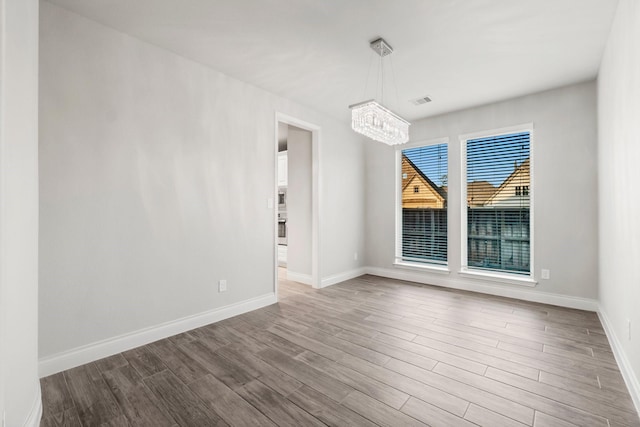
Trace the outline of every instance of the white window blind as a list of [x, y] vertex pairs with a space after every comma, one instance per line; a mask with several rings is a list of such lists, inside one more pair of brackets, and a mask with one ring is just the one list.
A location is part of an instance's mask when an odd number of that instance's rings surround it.
[[530, 196], [531, 192], [530, 179], [530, 132], [522, 132], [510, 134], [466, 140], [467, 262], [467, 268], [530, 275]]
[[398, 244], [399, 250], [398, 258], [402, 261], [418, 262], [443, 265], [447, 265], [447, 186], [448, 170], [447, 143], [419, 147], [402, 150], [401, 161], [401, 224]]

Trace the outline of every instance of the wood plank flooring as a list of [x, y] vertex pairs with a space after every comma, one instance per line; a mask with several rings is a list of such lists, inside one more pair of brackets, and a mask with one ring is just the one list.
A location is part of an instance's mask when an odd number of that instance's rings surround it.
[[594, 313], [409, 283], [372, 276], [363, 276], [319, 291], [284, 279], [279, 282], [280, 303], [41, 379], [44, 410], [41, 426], [395, 426], [621, 426], [640, 426], [640, 422], [599, 321]]

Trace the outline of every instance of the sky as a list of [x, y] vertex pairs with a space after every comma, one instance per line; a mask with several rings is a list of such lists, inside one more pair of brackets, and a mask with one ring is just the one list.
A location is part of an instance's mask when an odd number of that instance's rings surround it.
[[402, 151], [429, 179], [439, 186], [447, 185], [446, 180], [446, 176], [448, 172], [448, 152], [447, 143], [443, 144], [433, 145], [408, 149]]
[[[488, 181], [497, 188], [513, 171], [515, 167], [520, 165], [529, 157], [530, 147], [530, 136], [528, 132], [467, 140], [467, 182], [480, 181]], [[448, 171], [448, 156], [447, 143], [423, 147], [411, 148], [402, 151], [422, 172], [438, 186], [447, 185], [446, 178]]]

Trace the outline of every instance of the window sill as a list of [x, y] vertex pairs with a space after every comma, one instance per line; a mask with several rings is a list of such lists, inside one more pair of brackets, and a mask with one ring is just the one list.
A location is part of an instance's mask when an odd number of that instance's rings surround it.
[[535, 287], [538, 283], [529, 276], [520, 276], [512, 274], [503, 274], [495, 272], [481, 271], [477, 270], [463, 269], [458, 272], [460, 276], [489, 281], [531, 287]]
[[441, 274], [450, 274], [450, 270], [445, 266], [441, 266], [419, 263], [415, 262], [401, 261], [394, 261], [394, 267], [418, 271], [429, 272]]

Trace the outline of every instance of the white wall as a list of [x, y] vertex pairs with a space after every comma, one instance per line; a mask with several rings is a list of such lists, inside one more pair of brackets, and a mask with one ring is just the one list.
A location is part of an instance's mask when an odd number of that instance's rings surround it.
[[[635, 0], [620, 0], [616, 16], [601, 65], [598, 81], [599, 164], [599, 193], [600, 272], [599, 277], [601, 309], [610, 332], [609, 336], [628, 384], [635, 399], [636, 406], [640, 411], [640, 270], [638, 266], [640, 258], [640, 149], [640, 3]], [[628, 330], [628, 319], [632, 322], [630, 338]]]
[[[424, 282], [458, 287], [539, 301], [545, 301], [595, 309], [595, 299], [597, 295], [597, 258], [596, 87], [594, 82], [588, 82], [416, 121], [411, 127], [411, 142], [444, 137], [449, 137], [449, 267], [451, 271], [449, 275], [410, 272], [393, 267], [395, 234], [395, 163], [394, 148], [372, 142], [366, 146], [367, 196], [367, 265], [373, 267], [372, 272], [399, 275]], [[534, 207], [534, 274], [539, 283], [535, 288], [527, 288], [517, 285], [506, 285], [466, 278], [459, 275], [461, 264], [460, 242], [461, 236], [460, 224], [461, 146], [458, 135], [519, 125], [534, 123], [534, 139], [532, 143]], [[541, 268], [551, 269], [551, 280], [539, 280]]]
[[37, 367], [38, 301], [38, 97], [38, 0], [0, 0], [0, 227], [0, 417], [6, 410], [6, 426], [35, 426], [39, 424], [42, 409]]
[[[52, 357], [96, 342], [272, 293], [274, 272], [274, 212], [267, 208], [267, 199], [273, 196], [276, 171], [274, 145], [276, 111], [320, 126], [321, 219], [321, 276], [328, 276], [361, 266], [352, 256], [353, 250], [362, 250], [364, 196], [344, 199], [342, 183], [345, 178], [362, 188], [364, 173], [362, 141], [345, 124], [156, 47], [44, 2], [41, 7], [40, 130], [41, 218], [40, 357]], [[228, 279], [228, 292], [220, 294], [215, 291], [218, 279]], [[338, 208], [348, 211], [337, 225], [333, 223]], [[338, 178], [332, 173], [347, 166]]]
[[289, 275], [298, 275], [311, 276], [312, 272], [312, 143], [311, 132], [289, 126], [287, 139], [288, 159], [287, 221], [288, 227], [287, 270]]

